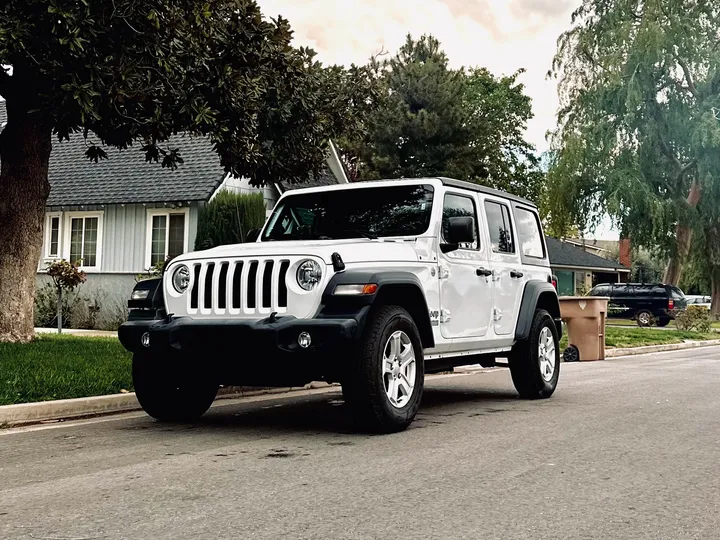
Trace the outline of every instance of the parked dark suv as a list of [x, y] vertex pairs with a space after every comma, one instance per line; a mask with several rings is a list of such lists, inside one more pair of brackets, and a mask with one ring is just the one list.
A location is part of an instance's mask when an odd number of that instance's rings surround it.
[[674, 311], [685, 309], [687, 305], [687, 301], [682, 290], [674, 286], [661, 284], [620, 283], [616, 284], [598, 284], [590, 291], [589, 296], [602, 296], [610, 298], [608, 316], [613, 318], [634, 319], [639, 326], [650, 326], [654, 323], [661, 327], [667, 326], [674, 317]]

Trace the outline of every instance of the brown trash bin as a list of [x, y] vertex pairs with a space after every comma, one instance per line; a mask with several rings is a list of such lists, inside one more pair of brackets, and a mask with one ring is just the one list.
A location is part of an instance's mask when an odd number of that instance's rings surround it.
[[566, 323], [569, 345], [562, 355], [566, 361], [592, 361], [605, 359], [605, 324], [609, 297], [559, 297], [561, 319]]

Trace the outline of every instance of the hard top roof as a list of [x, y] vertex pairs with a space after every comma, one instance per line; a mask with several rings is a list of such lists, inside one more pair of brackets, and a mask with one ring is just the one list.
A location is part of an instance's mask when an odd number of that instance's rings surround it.
[[537, 208], [535, 204], [528, 200], [511, 194], [474, 183], [443, 177], [429, 177], [427, 178], [412, 178], [390, 179], [360, 181], [347, 184], [340, 184], [329, 186], [303, 188], [298, 186], [300, 188], [287, 193], [288, 196], [297, 194], [350, 189], [356, 189], [366, 187], [370, 187], [374, 184], [389, 184], [394, 185], [428, 183], [435, 185], [440, 185], [473, 191], [486, 194], [513, 201], [533, 208]]

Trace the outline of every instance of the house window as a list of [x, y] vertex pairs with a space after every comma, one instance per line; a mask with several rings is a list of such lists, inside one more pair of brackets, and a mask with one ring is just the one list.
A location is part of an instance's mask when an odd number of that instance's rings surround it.
[[60, 258], [60, 236], [61, 232], [60, 227], [61, 219], [61, 215], [59, 214], [47, 214], [46, 231], [46, 249], [45, 253], [47, 258]]
[[486, 200], [485, 205], [489, 230], [493, 252], [509, 254], [515, 253], [515, 249], [512, 226], [509, 209], [506, 205]]
[[[67, 213], [64, 249], [64, 257], [73, 264], [78, 263], [84, 269], [96, 269], [100, 267], [100, 249], [102, 229], [102, 213]], [[51, 229], [50, 240], [50, 248], [53, 244]]]
[[149, 234], [148, 257], [148, 267], [152, 267], [163, 262], [169, 258], [171, 259], [187, 251], [187, 212], [150, 211], [148, 219]]

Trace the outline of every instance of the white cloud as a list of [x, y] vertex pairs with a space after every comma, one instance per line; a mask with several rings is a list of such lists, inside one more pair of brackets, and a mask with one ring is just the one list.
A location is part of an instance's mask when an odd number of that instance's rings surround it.
[[534, 119], [528, 124], [527, 137], [541, 151], [546, 149], [545, 132], [555, 126], [555, 114], [558, 104], [555, 81], [546, 80], [546, 74], [551, 65], [558, 35], [569, 27], [571, 13], [581, 0], [257, 0], [266, 16], [281, 15], [289, 20], [294, 31], [296, 44], [309, 46], [316, 50], [321, 61], [330, 64], [361, 64], [382, 49], [394, 53], [403, 43], [408, 32], [415, 36], [430, 33], [438, 38], [454, 66], [484, 66], [497, 75], [510, 74], [521, 68], [527, 70], [521, 79], [533, 101]]

